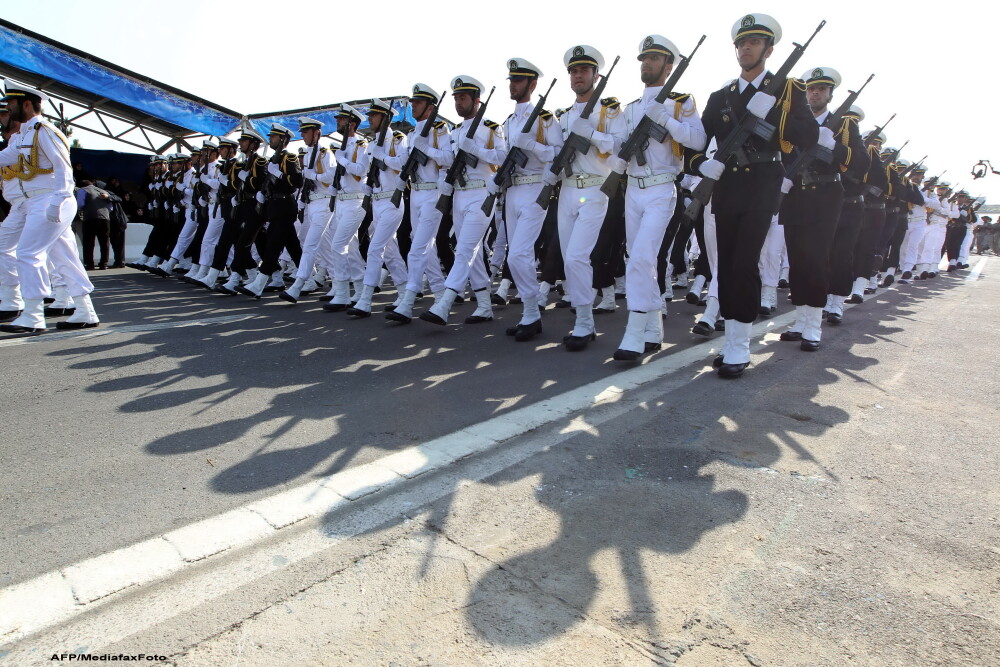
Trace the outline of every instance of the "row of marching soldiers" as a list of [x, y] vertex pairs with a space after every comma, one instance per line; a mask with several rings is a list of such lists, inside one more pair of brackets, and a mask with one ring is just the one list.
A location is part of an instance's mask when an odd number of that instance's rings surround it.
[[[459, 122], [453, 129], [436, 117], [443, 97], [427, 84], [415, 84], [410, 101], [417, 125], [409, 135], [390, 131], [391, 104], [375, 99], [366, 114], [374, 136], [368, 142], [357, 133], [365, 115], [345, 104], [337, 117], [341, 147], [321, 148], [322, 123], [303, 117], [298, 129], [307, 147], [301, 156], [286, 150], [293, 132], [276, 123], [269, 133], [270, 159], [257, 153], [265, 138], [247, 128], [237, 140], [205, 145], [199, 165], [188, 168], [180, 156], [161, 166], [151, 186], [154, 229], [138, 268], [169, 276], [186, 254], [193, 263], [185, 279], [223, 293], [260, 297], [270, 286], [291, 303], [330, 284], [323, 309], [368, 318], [385, 269], [396, 286], [397, 299], [383, 313], [390, 322], [411, 323], [417, 298], [431, 291], [435, 303], [419, 314], [420, 321], [443, 326], [469, 287], [476, 302], [466, 324], [493, 321], [492, 267], [510, 278], [522, 304], [521, 320], [505, 332], [519, 342], [542, 334], [542, 316], [553, 284], [562, 283], [562, 304], [575, 310], [574, 327], [562, 340], [568, 351], [583, 351], [596, 336], [594, 314], [614, 310], [615, 278], [623, 279], [629, 319], [614, 358], [630, 362], [661, 348], [671, 257], [684, 273], [684, 225], [692, 226], [705, 258], [687, 299], [706, 308], [692, 332], [704, 336], [724, 329], [726, 339], [716, 363], [720, 377], [739, 377], [749, 365], [751, 323], [774, 310], [783, 256], [797, 321], [781, 337], [808, 351], [819, 350], [822, 324], [840, 324], [844, 306], [899, 275], [901, 281], [932, 277], [949, 225], [968, 224], [975, 215], [967, 194], [952, 195], [946, 182], [922, 184], [924, 168], [900, 161], [880, 130], [861, 135], [862, 111], [855, 106], [831, 127], [829, 105], [842, 80], [832, 67], [813, 68], [798, 79], [776, 80], [765, 64], [782, 35], [775, 19], [759, 13], [737, 20], [731, 32], [741, 73], [710, 97], [702, 115], [690, 95], [664, 89], [681, 52], [663, 35], [648, 35], [640, 44], [638, 57], [643, 96], [624, 107], [613, 97], [601, 97], [609, 78], [601, 52], [588, 45], [573, 46], [563, 55], [575, 103], [553, 115], [531, 101], [542, 71], [523, 57], [507, 61], [508, 88], [516, 110], [502, 125], [483, 119], [485, 86], [473, 76], [455, 76], [450, 87]], [[735, 152], [716, 159], [712, 151], [748, 122], [758, 125]], [[830, 162], [812, 161], [799, 173], [786, 172], [785, 164], [818, 146], [832, 154]], [[707, 207], [693, 216], [685, 211], [703, 180], [716, 186]], [[660, 129], [626, 160], [623, 147], [642, 124]], [[410, 222], [405, 260], [396, 237], [405, 214]], [[294, 283], [285, 285], [282, 254], [295, 263]], [[449, 219], [454, 238], [446, 249], [438, 230]], [[367, 248], [362, 262], [358, 235], [367, 221]], [[960, 242], [954, 253], [954, 266], [963, 265]], [[491, 251], [483, 241], [496, 232]]]

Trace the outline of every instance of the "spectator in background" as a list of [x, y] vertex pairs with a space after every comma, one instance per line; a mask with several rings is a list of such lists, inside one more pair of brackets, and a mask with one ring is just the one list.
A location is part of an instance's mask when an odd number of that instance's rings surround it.
[[97, 240], [100, 250], [100, 259], [97, 268], [104, 271], [108, 266], [111, 218], [110, 211], [111, 207], [110, 194], [104, 190], [105, 183], [99, 181], [94, 183], [84, 178], [77, 193], [77, 203], [83, 219], [82, 231], [83, 263], [87, 270], [94, 270], [94, 244]]
[[82, 187], [82, 181], [92, 181], [92, 176], [87, 172], [82, 163], [77, 162], [73, 167], [73, 175], [75, 183], [77, 187]]
[[110, 193], [118, 196], [124, 199], [126, 195], [126, 193], [120, 181], [117, 177], [111, 177], [107, 179], [107, 185], [106, 190]]

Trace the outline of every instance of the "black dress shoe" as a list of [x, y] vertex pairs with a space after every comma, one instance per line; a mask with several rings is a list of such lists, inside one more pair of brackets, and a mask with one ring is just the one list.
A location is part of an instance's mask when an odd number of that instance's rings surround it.
[[454, 303], [456, 304], [460, 304], [465, 303], [465, 299], [463, 296], [459, 295], [455, 297]]
[[802, 336], [801, 332], [791, 331], [785, 331], [780, 334], [780, 340], [793, 342], [802, 340]]
[[519, 342], [526, 342], [531, 340], [537, 335], [542, 333], [542, 325], [541, 320], [537, 320], [531, 323], [517, 326], [514, 336], [515, 340]]
[[87, 271], [91, 271], [95, 270], [95, 266], [91, 264], [89, 265], [84, 265], [85, 270]]
[[54, 303], [55, 299], [54, 297], [47, 297], [43, 299], [43, 304], [48, 305]]
[[901, 276], [901, 279], [905, 280], [909, 280], [913, 278], [912, 272], [910, 271], [904, 271]]
[[800, 345], [800, 349], [804, 351], [811, 351], [809, 352], [817, 351], [820, 347], [820, 341], [813, 341], [802, 339]]
[[966, 269], [970, 268], [970, 265], [969, 264], [965, 264], [961, 263], [957, 265], [959, 269]]
[[213, 289], [218, 293], [220, 293], [229, 296], [236, 296], [237, 292], [227, 287], [225, 283], [221, 283]]
[[597, 307], [593, 309], [593, 313], [596, 315], [611, 314], [616, 312], [616, 308], [607, 308]]
[[860, 304], [864, 302], [863, 296], [856, 294], [852, 293], [850, 297], [846, 301], [846, 303], [853, 304]]
[[296, 304], [299, 300], [292, 296], [286, 291], [282, 291], [282, 292], [278, 294], [279, 299], [283, 300], [290, 303]]
[[0, 324], [0, 332], [6, 333], [28, 335], [32, 335], [44, 333], [47, 329], [43, 328], [35, 328], [18, 325], [8, 324]]
[[823, 310], [821, 314], [821, 319], [825, 321], [829, 315], [829, 311]]
[[959, 269], [957, 265], [949, 265], [947, 269], [945, 270], [948, 272], [953, 272]]
[[241, 284], [240, 286], [235, 287], [235, 291], [240, 294], [246, 295], [258, 300], [261, 298], [261, 295], [255, 293], [250, 290]]
[[758, 316], [765, 318], [770, 318], [772, 314], [774, 309], [768, 306], [761, 305], [758, 310]]
[[636, 361], [642, 356], [642, 352], [620, 349], [619, 347], [613, 354], [613, 359], [617, 361]]
[[698, 321], [693, 327], [691, 331], [692, 334], [709, 337], [714, 333], [715, 328], [702, 321]]
[[615, 295], [615, 299], [616, 301], [625, 300], [627, 299], [627, 295], [624, 293], [620, 293], [616, 292]]
[[163, 277], [170, 277], [170, 275], [164, 270], [158, 266], [154, 267], [149, 267], [147, 272]]
[[749, 363], [729, 364], [723, 363], [718, 369], [717, 373], [719, 377], [729, 379], [740, 377], [749, 365]]
[[464, 319], [465, 324], [476, 324], [488, 322], [493, 321], [493, 315], [487, 316], [470, 315]]
[[263, 290], [263, 292], [271, 293], [276, 292], [281, 292], [285, 290], [287, 286], [283, 285], [282, 286], [274, 285], [266, 285]]
[[112, 269], [117, 269], [126, 268], [126, 264], [120, 262], [116, 262], [109, 267]]
[[490, 299], [492, 305], [496, 305], [503, 306], [507, 305], [507, 300], [495, 293], [492, 293]]
[[693, 292], [688, 292], [685, 297], [686, 303], [693, 305], [698, 305], [700, 300], [699, 295]]
[[437, 315], [428, 310], [420, 314], [419, 319], [440, 326], [446, 326], [446, 321]]
[[581, 351], [585, 349], [590, 342], [596, 340], [596, 333], [592, 333], [584, 336], [575, 336], [571, 334], [564, 337], [564, 345], [568, 351]]
[[515, 295], [509, 298], [509, 304], [514, 305], [519, 305], [523, 303], [522, 299], [516, 295]]
[[568, 308], [572, 305], [567, 299], [561, 299], [555, 303], [555, 308]]
[[660, 343], [646, 342], [644, 348], [644, 353], [647, 354], [660, 351], [662, 350], [662, 344]]
[[406, 324], [411, 322], [411, 318], [403, 315], [395, 311], [387, 311], [385, 314], [385, 318], [388, 320], [400, 323]]
[[[44, 315], [47, 317], [64, 317], [69, 316], [75, 313], [76, 307], [71, 308], [44, 308]], [[8, 321], [1, 318], [0, 321]]]
[[725, 319], [719, 319], [714, 323], [714, 328], [716, 332], [725, 332]]
[[890, 274], [885, 276], [882, 281], [880, 286], [883, 288], [887, 288], [893, 284], [895, 280], [894, 276]]
[[842, 324], [842, 315], [835, 313], [830, 313], [826, 320], [827, 324], [836, 326]]
[[926, 271], [922, 271], [919, 275], [919, 279], [921, 280], [925, 280], [929, 277], [929, 273]]
[[[8, 322], [12, 321], [21, 315], [22, 310], [11, 310], [9, 311], [0, 311], [0, 322]], [[45, 314], [49, 316], [49, 309], [45, 308]]]
[[718, 354], [713, 360], [712, 364], [713, 368], [717, 368], [721, 367], [724, 363], [724, 354]]
[[522, 325], [519, 324], [512, 326], [505, 329], [505, 335], [512, 337], [516, 335], [518, 328]]
[[346, 310], [346, 314], [351, 317], [358, 318], [366, 318], [371, 316], [371, 312], [359, 309], [353, 307]]
[[332, 295], [325, 294], [319, 297], [318, 297], [317, 301], [322, 302], [329, 302], [333, 299]]
[[335, 304], [331, 302], [323, 305], [323, 310], [329, 312], [341, 312], [347, 310], [350, 306], [350, 304]]
[[876, 293], [876, 289], [874, 288], [868, 287], [864, 289], [864, 294], [867, 295], [871, 295]]
[[929, 279], [936, 278], [937, 276], [937, 272], [931, 271], [932, 272], [928, 272], [927, 277]]
[[787, 289], [789, 288], [789, 284], [787, 280], [785, 279], [779, 279], [777, 286], [778, 289]]
[[65, 321], [56, 323], [56, 328], [60, 330], [75, 330], [89, 328], [95, 328], [99, 326], [100, 322], [67, 322]]

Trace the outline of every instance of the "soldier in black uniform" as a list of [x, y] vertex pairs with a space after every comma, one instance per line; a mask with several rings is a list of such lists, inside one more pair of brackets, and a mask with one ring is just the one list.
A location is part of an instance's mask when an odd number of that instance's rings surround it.
[[725, 164], [699, 153], [690, 156], [691, 167], [705, 176], [718, 181], [711, 202], [717, 225], [719, 302], [721, 314], [725, 320], [726, 339], [723, 353], [717, 361], [719, 377], [730, 378], [741, 376], [750, 362], [749, 344], [751, 327], [758, 313], [761, 283], [758, 267], [758, 260], [775, 210], [784, 172], [781, 163], [782, 155], [791, 152], [793, 145], [804, 151], [816, 143], [819, 128], [808, 108], [804, 82], [793, 79], [785, 81], [778, 99], [761, 90], [770, 85], [774, 75], [766, 70], [765, 63], [782, 33], [776, 20], [763, 14], [746, 15], [733, 26], [732, 36], [741, 70], [739, 78], [710, 96], [702, 118], [709, 140], [714, 136], [721, 145], [747, 112], [779, 129], [768, 140], [752, 135], [741, 148], [742, 156], [732, 156]]
[[[297, 217], [296, 191], [303, 185], [302, 170], [298, 155], [285, 150], [292, 137], [292, 131], [274, 122], [269, 133], [269, 144], [274, 153], [267, 162], [262, 189], [256, 194], [256, 201], [262, 204], [263, 215], [258, 218], [257, 234], [265, 221], [269, 223], [266, 240], [261, 253], [261, 262], [258, 274], [251, 283], [235, 288], [238, 292], [259, 299], [271, 275], [280, 271], [279, 255], [286, 249], [296, 265], [301, 259], [301, 247], [294, 224]], [[249, 230], [245, 229], [241, 242], [247, 239]]]
[[787, 193], [778, 217], [783, 227], [790, 271], [789, 278], [792, 302], [796, 307], [796, 321], [789, 330], [781, 335], [781, 340], [800, 341], [801, 350], [812, 351], [819, 350], [823, 308], [827, 301], [831, 278], [831, 255], [844, 197], [841, 173], [850, 169], [852, 161], [857, 163], [864, 151], [857, 125], [848, 118], [840, 122], [835, 134], [834, 129], [824, 126], [831, 112], [828, 107], [834, 92], [841, 82], [841, 75], [831, 67], [818, 67], [802, 75], [806, 82], [808, 104], [820, 128], [817, 145], [832, 152], [832, 161], [813, 160], [793, 181], [785, 179], [781, 189]]
[[257, 198], [266, 174], [267, 160], [256, 153], [264, 138], [251, 128], [243, 129], [238, 145], [246, 159], [233, 168], [230, 181], [236, 188], [236, 194], [232, 201], [234, 207], [231, 224], [226, 223], [213, 262], [213, 269], [224, 269], [231, 249], [234, 255], [231, 267], [232, 273], [228, 281], [215, 289], [221, 293], [234, 296], [241, 280], [255, 279], [257, 268], [251, 254], [250, 248], [262, 223]]
[[854, 283], [851, 295], [845, 302], [855, 304], [863, 302], [863, 293], [874, 273], [875, 251], [886, 219], [886, 198], [889, 187], [887, 168], [880, 157], [880, 150], [886, 136], [880, 132], [876, 137], [871, 130], [865, 137], [871, 162], [868, 172], [863, 179], [864, 211], [864, 220], [854, 248]]

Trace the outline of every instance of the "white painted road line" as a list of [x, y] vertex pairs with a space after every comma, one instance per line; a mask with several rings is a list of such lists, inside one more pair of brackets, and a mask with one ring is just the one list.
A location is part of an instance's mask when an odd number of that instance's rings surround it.
[[969, 275], [965, 279], [967, 282], [979, 280], [980, 276], [988, 261], [988, 257], [982, 257], [977, 263], [975, 267], [971, 270]]
[[231, 323], [251, 319], [259, 316], [252, 314], [242, 314], [189, 320], [181, 320], [147, 324], [107, 327], [74, 331], [60, 331], [53, 328], [52, 332], [47, 332], [39, 335], [6, 339], [0, 339], [0, 347], [9, 347], [28, 344], [59, 341], [69, 339], [82, 340], [116, 334], [146, 332], [183, 327]]
[[[334, 509], [347, 508], [358, 498], [391, 488], [420, 475], [446, 467], [462, 459], [488, 450], [500, 443], [579, 412], [620, 402], [626, 393], [705, 359], [715, 351], [711, 343], [723, 340], [718, 337], [660, 357], [649, 357], [640, 365], [536, 403], [403, 450], [364, 465], [342, 471], [143, 542], [105, 554], [13, 586], [0, 590], [0, 645], [9, 644], [92, 608], [95, 602], [105, 603], [126, 589], [159, 581], [197, 561], [274, 536], [278, 531], [306, 519], [324, 515]], [[777, 330], [795, 320], [794, 311], [754, 325], [751, 350], [756, 355], [778, 340]], [[157, 621], [148, 617], [140, 622], [151, 624]], [[697, 374], [712, 370], [708, 366]]]

